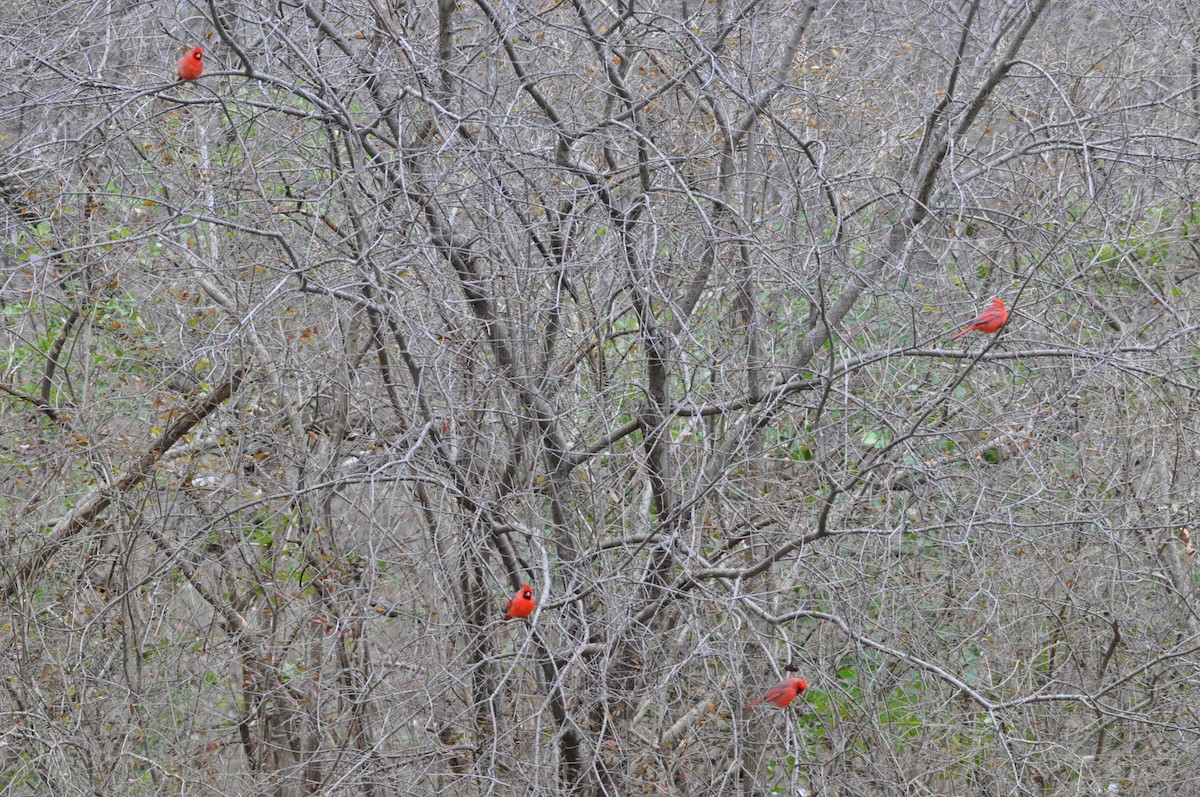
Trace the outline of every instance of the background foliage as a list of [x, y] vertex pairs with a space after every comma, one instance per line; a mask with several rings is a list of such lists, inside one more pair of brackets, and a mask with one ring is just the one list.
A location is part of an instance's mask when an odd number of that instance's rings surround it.
[[[1060, 794], [1196, 792], [1199, 625], [1191, 530], [1197, 485], [1198, 68], [1196, 11], [1188, 2], [656, 2], [470, 2], [6, 3], [0, 45], [0, 211], [4, 360], [0, 389], [3, 632], [0, 789], [11, 794]], [[991, 295], [1006, 298], [1014, 315], [1000, 336], [948, 340]], [[743, 706], [793, 670], [809, 680], [808, 694], [784, 712]], [[531, 622], [498, 622], [504, 599], [527, 580], [540, 600]], [[206, 47], [206, 76], [175, 85], [174, 61], [195, 42]]]

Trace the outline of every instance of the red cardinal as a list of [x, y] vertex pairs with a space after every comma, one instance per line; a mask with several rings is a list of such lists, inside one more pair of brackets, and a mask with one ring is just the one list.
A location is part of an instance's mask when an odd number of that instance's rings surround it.
[[527, 583], [506, 603], [504, 620], [527, 617], [534, 611], [535, 603], [532, 587]]
[[746, 709], [752, 708], [765, 702], [780, 708], [786, 708], [796, 697], [807, 689], [807, 682], [801, 678], [790, 678], [782, 681], [769, 689], [762, 698], [748, 703]]
[[983, 309], [969, 325], [955, 336], [956, 340], [972, 331], [977, 331], [987, 334], [996, 333], [1005, 323], [1008, 317], [1008, 312], [1002, 299], [994, 298], [989, 306]]
[[181, 58], [178, 63], [178, 77], [177, 82], [184, 80], [191, 81], [195, 81], [201, 76], [203, 68], [203, 51], [201, 47], [196, 46]]

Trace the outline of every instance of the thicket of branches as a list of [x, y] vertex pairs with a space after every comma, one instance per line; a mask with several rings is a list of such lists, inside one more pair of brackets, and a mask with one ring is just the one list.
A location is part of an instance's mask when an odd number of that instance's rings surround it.
[[[5, 359], [0, 388], [3, 631], [0, 783], [8, 794], [1028, 794], [1195, 793], [1200, 632], [1191, 528], [1200, 476], [1197, 419], [1200, 107], [1195, 10], [1187, 3], [1086, 2], [554, 2], [87, 4], [6, 3], [0, 43], [0, 173]], [[1006, 299], [1013, 314], [1001, 334], [949, 340], [992, 295]], [[783, 712], [744, 705], [793, 671], [809, 680], [809, 692]], [[529, 621], [500, 623], [501, 606], [524, 581], [534, 585], [539, 608]], [[196, 42], [206, 47], [206, 76], [175, 84], [174, 61]]]

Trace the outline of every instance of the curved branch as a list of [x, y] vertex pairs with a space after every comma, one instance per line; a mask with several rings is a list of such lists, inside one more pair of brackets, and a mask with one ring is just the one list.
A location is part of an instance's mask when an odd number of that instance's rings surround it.
[[149, 449], [125, 468], [122, 476], [97, 488], [74, 508], [67, 516], [56, 523], [40, 547], [23, 557], [0, 585], [0, 596], [11, 598], [67, 543], [91, 524], [118, 497], [128, 492], [142, 482], [161, 458], [184, 436], [208, 417], [241, 386], [245, 372], [245, 368], [236, 368], [224, 381], [180, 415]]

